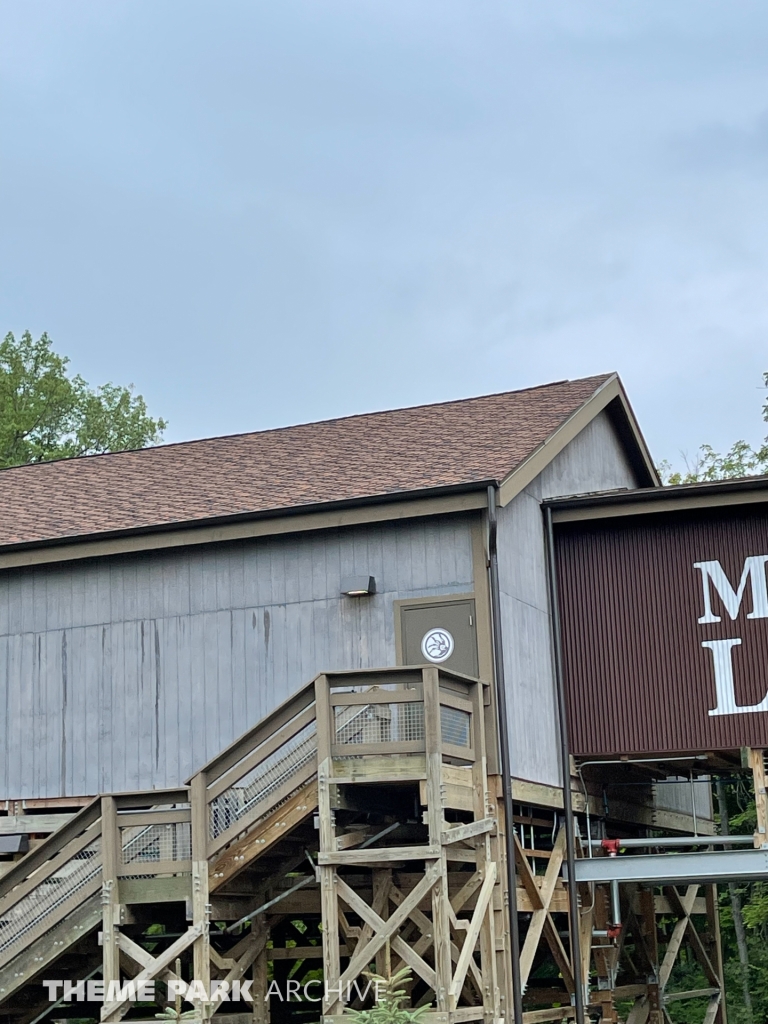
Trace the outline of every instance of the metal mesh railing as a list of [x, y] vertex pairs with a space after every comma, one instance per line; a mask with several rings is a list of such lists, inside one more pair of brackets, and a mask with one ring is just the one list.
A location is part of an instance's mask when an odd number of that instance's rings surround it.
[[261, 762], [242, 778], [210, 802], [209, 831], [210, 836], [213, 840], [250, 813], [252, 809], [267, 799], [314, 757], [317, 749], [316, 734], [316, 723], [312, 721]]
[[191, 822], [174, 822], [172, 823], [158, 823], [147, 826], [121, 827], [122, 864], [132, 864], [142, 862], [152, 862], [186, 860], [191, 859]]
[[77, 853], [53, 873], [44, 879], [30, 892], [9, 909], [0, 922], [0, 954], [20, 942], [33, 929], [42, 923], [75, 894], [101, 873], [101, 836]]
[[441, 729], [443, 742], [462, 747], [470, 747], [471, 713], [445, 705], [441, 705], [440, 711], [441, 717]]
[[[265, 802], [295, 776], [315, 757], [317, 748], [316, 722], [312, 721], [230, 787], [210, 802], [209, 819], [209, 834], [211, 839], [217, 838], [252, 812], [254, 808]], [[382, 742], [379, 738], [372, 740], [363, 738], [373, 730], [371, 712], [377, 721], [388, 716], [388, 734], [392, 735], [392, 722], [395, 721], [395, 735], [404, 738], [423, 739], [423, 705], [419, 702], [396, 705], [363, 705], [339, 706], [335, 708], [335, 727], [336, 743], [343, 744]], [[391, 708], [399, 709], [392, 715]]]
[[336, 707], [335, 742], [339, 745], [352, 745], [424, 741], [424, 707], [421, 701], [402, 703], [375, 703], [367, 705], [356, 705], [340, 706]]
[[[311, 721], [242, 777], [211, 801], [209, 807], [209, 836], [214, 840], [248, 816], [261, 804], [271, 810], [269, 798], [280, 791], [287, 797], [286, 784], [315, 757], [317, 746], [316, 722]], [[334, 709], [335, 745], [353, 747], [359, 745], [387, 743], [424, 742], [424, 706], [422, 700], [358, 705], [337, 705]], [[441, 716], [444, 741], [457, 746], [470, 746], [470, 716], [467, 712], [442, 705]], [[148, 855], [137, 859], [152, 860], [153, 856]]]

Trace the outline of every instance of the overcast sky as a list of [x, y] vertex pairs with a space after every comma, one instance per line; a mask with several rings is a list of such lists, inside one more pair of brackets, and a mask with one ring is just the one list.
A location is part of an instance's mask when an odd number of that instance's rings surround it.
[[768, 6], [760, 0], [46, 0], [0, 0], [0, 330], [47, 332], [89, 382], [134, 382], [154, 412], [169, 418], [168, 441], [243, 431], [369, 410], [467, 396], [618, 369], [657, 459], [763, 436], [761, 373], [768, 368]]

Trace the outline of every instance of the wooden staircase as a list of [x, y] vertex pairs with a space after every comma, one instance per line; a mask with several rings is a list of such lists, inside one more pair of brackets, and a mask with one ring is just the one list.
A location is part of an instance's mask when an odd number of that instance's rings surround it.
[[[274, 1020], [337, 1018], [356, 997], [352, 984], [373, 964], [380, 973], [406, 964], [413, 970], [412, 1004], [432, 1004], [424, 1024], [446, 1024], [503, 1018], [511, 1006], [502, 814], [485, 756], [489, 701], [487, 684], [433, 666], [320, 675], [177, 789], [101, 796], [0, 878], [0, 1019], [8, 1024], [35, 1024], [47, 1017], [97, 1017], [106, 1022], [155, 1014], [118, 997], [101, 1004], [47, 1003], [41, 981], [52, 977], [76, 981], [95, 973], [106, 985], [125, 979], [169, 981], [179, 959], [185, 979], [199, 981], [208, 997], [191, 1000], [201, 1020], [217, 1015], [267, 1024], [268, 962], [275, 976], [321, 966], [326, 987], [322, 1004], [275, 1008]], [[250, 980], [254, 1006], [211, 996], [211, 982]], [[301, 926], [310, 937], [305, 945], [286, 935]]]

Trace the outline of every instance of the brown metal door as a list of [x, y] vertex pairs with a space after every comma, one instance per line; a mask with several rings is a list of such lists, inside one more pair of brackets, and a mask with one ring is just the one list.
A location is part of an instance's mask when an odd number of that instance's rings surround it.
[[478, 661], [475, 604], [473, 599], [404, 605], [400, 608], [403, 663], [408, 665], [429, 664], [438, 664], [473, 677], [478, 677]]

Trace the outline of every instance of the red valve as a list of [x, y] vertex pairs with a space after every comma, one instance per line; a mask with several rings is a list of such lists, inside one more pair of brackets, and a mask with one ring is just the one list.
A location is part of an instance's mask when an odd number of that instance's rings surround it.
[[621, 839], [602, 839], [601, 844], [602, 848], [607, 852], [609, 856], [614, 857], [618, 855], [621, 844]]
[[612, 940], [618, 939], [621, 933], [623, 927], [621, 923], [613, 925], [608, 925], [607, 930], [607, 937]]

